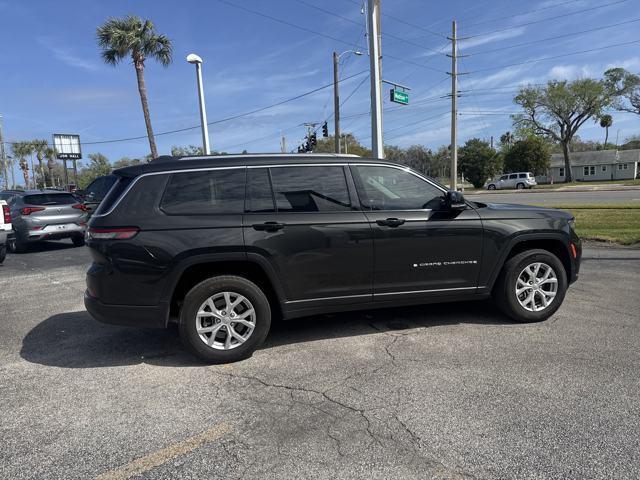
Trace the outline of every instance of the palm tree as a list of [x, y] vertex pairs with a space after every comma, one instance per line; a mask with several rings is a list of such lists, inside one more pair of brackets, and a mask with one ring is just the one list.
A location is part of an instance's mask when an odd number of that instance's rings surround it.
[[14, 155], [18, 160], [19, 165], [21, 170], [22, 170], [25, 183], [25, 189], [29, 189], [29, 167], [27, 161], [27, 157], [33, 153], [33, 146], [31, 142], [25, 142], [16, 142], [12, 143], [12, 151]]
[[50, 147], [45, 150], [44, 155], [47, 160], [47, 167], [49, 171], [49, 177], [51, 185], [55, 187], [56, 181], [55, 183], [54, 175], [53, 171], [56, 165], [56, 157], [57, 153], [55, 149]]
[[127, 56], [131, 56], [136, 73], [138, 86], [152, 157], [156, 159], [158, 155], [152, 128], [148, 105], [144, 71], [145, 62], [146, 58], [153, 58], [166, 67], [172, 62], [172, 45], [168, 37], [156, 33], [153, 24], [150, 20], [143, 20], [136, 16], [129, 15], [122, 18], [110, 18], [101, 26], [97, 30], [98, 43], [102, 50], [102, 58], [107, 64], [116, 65]]
[[[32, 140], [33, 151], [36, 155], [39, 165], [39, 171], [42, 178], [42, 188], [46, 188], [46, 180], [44, 166], [44, 159], [46, 152], [49, 148], [47, 140], [42, 139], [38, 140]], [[36, 183], [36, 189], [37, 187], [37, 181]]]
[[608, 131], [610, 126], [611, 128], [613, 121], [612, 116], [608, 114], [604, 114], [600, 119], [600, 126], [605, 129], [605, 136], [604, 149], [608, 148], [607, 147], [608, 137]]

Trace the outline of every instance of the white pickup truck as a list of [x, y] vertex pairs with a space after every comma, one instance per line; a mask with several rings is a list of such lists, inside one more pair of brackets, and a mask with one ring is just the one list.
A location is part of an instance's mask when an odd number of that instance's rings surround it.
[[1, 212], [0, 219], [0, 264], [3, 262], [6, 256], [7, 246], [7, 238], [12, 230], [11, 216], [9, 206], [5, 200], [0, 200], [0, 208]]

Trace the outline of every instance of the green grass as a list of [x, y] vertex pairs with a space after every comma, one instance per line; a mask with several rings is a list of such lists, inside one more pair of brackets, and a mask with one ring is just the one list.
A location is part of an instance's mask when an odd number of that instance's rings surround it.
[[632, 245], [640, 242], [640, 205], [631, 204], [613, 205], [573, 205], [564, 204], [550, 206], [571, 212], [576, 217], [576, 232], [583, 239], [612, 242], [624, 245]]
[[579, 182], [561, 183], [557, 182], [552, 185], [550, 184], [544, 184], [538, 185], [533, 189], [555, 189], [569, 186], [574, 187], [578, 186], [582, 187], [586, 187], [594, 185], [604, 185], [611, 184], [629, 186], [640, 185], [640, 179], [628, 179], [624, 180], [619, 180], [588, 181]]

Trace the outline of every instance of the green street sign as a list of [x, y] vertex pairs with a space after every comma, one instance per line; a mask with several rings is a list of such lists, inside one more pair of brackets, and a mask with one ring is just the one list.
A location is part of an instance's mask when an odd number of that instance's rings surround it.
[[408, 93], [403, 91], [399, 91], [395, 89], [391, 89], [390, 92], [390, 101], [401, 104], [406, 105], [409, 103], [409, 95]]

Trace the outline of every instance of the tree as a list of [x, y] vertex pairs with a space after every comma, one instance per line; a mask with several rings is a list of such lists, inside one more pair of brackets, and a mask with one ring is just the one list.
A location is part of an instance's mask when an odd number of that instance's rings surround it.
[[406, 164], [410, 167], [416, 170], [431, 176], [433, 167], [433, 153], [427, 148], [421, 145], [411, 145], [406, 151]]
[[114, 161], [113, 168], [114, 170], [117, 169], [135, 165], [138, 165], [142, 162], [138, 159], [131, 159], [127, 157], [123, 157], [115, 162]]
[[168, 37], [156, 33], [153, 23], [149, 20], [143, 20], [136, 16], [129, 15], [122, 18], [110, 18], [101, 26], [97, 30], [98, 43], [102, 50], [102, 58], [107, 64], [116, 65], [128, 55], [132, 58], [137, 77], [138, 88], [152, 156], [154, 158], [158, 157], [157, 149], [153, 133], [148, 105], [146, 86], [144, 75], [145, 62], [146, 58], [153, 58], [166, 67], [172, 62], [172, 45]]
[[459, 166], [460, 170], [469, 181], [477, 188], [482, 187], [487, 179], [492, 177], [501, 170], [501, 158], [494, 149], [490, 147], [489, 143], [476, 138], [467, 141], [459, 150]]
[[[39, 167], [39, 171], [42, 178], [42, 188], [46, 188], [46, 181], [44, 165], [44, 159], [46, 152], [49, 147], [47, 141], [43, 139], [32, 140], [33, 151], [36, 155], [38, 161]], [[34, 175], [34, 181], [37, 189], [37, 182]]]
[[[342, 153], [352, 154], [364, 157], [371, 157], [371, 150], [361, 145], [353, 134], [349, 133], [342, 133], [341, 137]], [[335, 153], [335, 147], [334, 136], [330, 135], [329, 137], [323, 138], [318, 138], [316, 147], [314, 148], [314, 152], [319, 153]]]
[[56, 184], [54, 177], [54, 170], [57, 164], [56, 159], [57, 161], [57, 153], [55, 148], [48, 147], [44, 152], [44, 156], [47, 160], [47, 166], [49, 173], [49, 181], [52, 186], [55, 186]]
[[515, 139], [514, 135], [509, 131], [506, 132], [500, 136], [500, 142], [501, 146], [506, 147], [510, 147], [513, 143]]
[[29, 189], [29, 167], [27, 161], [27, 157], [33, 153], [33, 147], [32, 143], [27, 141], [21, 142], [14, 142], [11, 147], [14, 155], [18, 160], [19, 166], [22, 171], [25, 184], [25, 189]]
[[192, 145], [186, 146], [172, 146], [171, 151], [171, 156], [190, 156], [203, 155], [203, 148], [198, 146]]
[[524, 113], [513, 116], [514, 126], [531, 129], [534, 133], [547, 136], [561, 144], [565, 163], [565, 182], [572, 182], [572, 175], [570, 155], [570, 144], [577, 131], [587, 121], [592, 118], [600, 119], [604, 108], [611, 104], [612, 98], [611, 89], [606, 86], [604, 82], [591, 79], [580, 79], [572, 82], [562, 81], [549, 81], [546, 87], [523, 87], [513, 101], [524, 109]]
[[640, 115], [640, 76], [629, 72], [622, 68], [613, 68], [606, 71], [604, 75], [606, 85], [613, 93], [615, 97], [613, 104], [616, 109], [620, 111], [624, 111]]
[[89, 154], [90, 164], [79, 172], [78, 179], [78, 187], [82, 189], [86, 188], [92, 181], [101, 176], [105, 176], [112, 172], [112, 167], [107, 158], [107, 157], [100, 153]]
[[601, 116], [600, 121], [600, 126], [605, 129], [605, 137], [604, 148], [606, 149], [608, 141], [608, 132], [613, 123], [613, 119], [611, 115], [607, 114]]
[[504, 171], [508, 172], [529, 171], [534, 173], [534, 175], [541, 175], [546, 173], [550, 166], [550, 162], [551, 154], [549, 144], [543, 139], [536, 136], [532, 136], [525, 139], [517, 141], [504, 152]]

